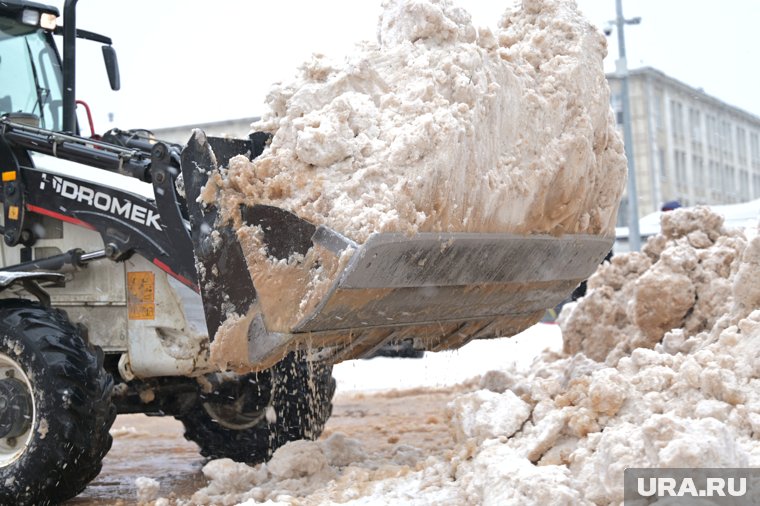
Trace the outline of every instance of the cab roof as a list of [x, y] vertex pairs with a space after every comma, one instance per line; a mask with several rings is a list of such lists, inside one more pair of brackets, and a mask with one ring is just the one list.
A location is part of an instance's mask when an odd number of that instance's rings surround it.
[[5, 13], [16, 14], [28, 8], [36, 10], [45, 13], [49, 13], [58, 16], [60, 15], [57, 7], [35, 2], [23, 0], [0, 0], [0, 13], [7, 14]]

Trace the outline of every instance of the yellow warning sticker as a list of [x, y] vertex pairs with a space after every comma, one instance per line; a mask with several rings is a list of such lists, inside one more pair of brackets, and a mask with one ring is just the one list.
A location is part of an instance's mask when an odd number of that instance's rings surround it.
[[10, 206], [8, 209], [8, 218], [11, 220], [18, 220], [19, 216], [19, 207], [17, 206]]
[[6, 171], [2, 172], [2, 182], [8, 182], [15, 181], [17, 177], [17, 175], [15, 171]]
[[150, 272], [127, 272], [127, 279], [128, 305], [128, 318], [131, 320], [155, 320], [155, 282], [154, 273]]

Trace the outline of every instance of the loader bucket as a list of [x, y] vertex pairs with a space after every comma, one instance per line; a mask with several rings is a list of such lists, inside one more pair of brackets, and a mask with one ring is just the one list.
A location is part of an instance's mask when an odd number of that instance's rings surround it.
[[[614, 239], [587, 235], [521, 235], [497, 233], [419, 233], [413, 236], [397, 233], [375, 233], [360, 245], [326, 227], [310, 223], [285, 210], [265, 205], [239, 206], [243, 226], [234, 231], [229, 224], [219, 223], [214, 208], [206, 209], [200, 220], [220, 232], [215, 249], [204, 245], [200, 223], [193, 222], [194, 239], [205, 306], [226, 304], [227, 310], [206, 309], [212, 341], [212, 358], [229, 366], [261, 368], [279, 360], [289, 349], [311, 346], [333, 362], [370, 355], [386, 343], [412, 339], [417, 347], [435, 351], [460, 347], [473, 339], [514, 335], [538, 321], [547, 309], [560, 304], [582, 280], [591, 275], [610, 250]], [[198, 175], [225, 163], [224, 157], [213, 156], [219, 140], [206, 139], [197, 131], [183, 154], [184, 184], [198, 185], [203, 178]], [[189, 206], [199, 189], [187, 193]]]

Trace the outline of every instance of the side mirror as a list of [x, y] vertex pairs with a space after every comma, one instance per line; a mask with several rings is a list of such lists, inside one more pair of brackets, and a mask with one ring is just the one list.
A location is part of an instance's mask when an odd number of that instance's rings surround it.
[[103, 45], [102, 50], [105, 64], [110, 84], [112, 90], [117, 91], [120, 89], [120, 76], [117, 56], [114, 48], [109, 45]]

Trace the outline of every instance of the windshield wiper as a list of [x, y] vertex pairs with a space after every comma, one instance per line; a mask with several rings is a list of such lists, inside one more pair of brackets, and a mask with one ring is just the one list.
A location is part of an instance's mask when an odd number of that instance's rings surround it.
[[[36, 91], [37, 103], [35, 108], [39, 109], [40, 126], [45, 128], [45, 120], [43, 110], [43, 106], [47, 101], [50, 94], [50, 90], [41, 86], [39, 80], [37, 69], [28, 39], [24, 39], [26, 45], [35, 85]], [[34, 109], [29, 112], [34, 113]]]

